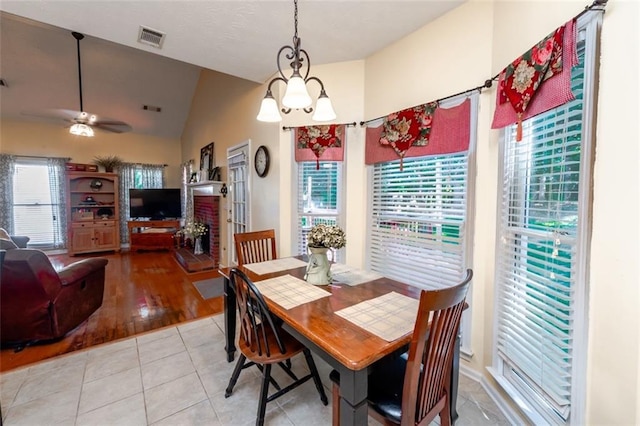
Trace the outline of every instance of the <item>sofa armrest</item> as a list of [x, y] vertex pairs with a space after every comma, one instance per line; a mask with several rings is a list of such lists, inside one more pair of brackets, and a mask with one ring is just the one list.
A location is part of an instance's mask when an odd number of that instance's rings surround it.
[[88, 259], [84, 259], [71, 264], [58, 271], [58, 275], [61, 281], [62, 286], [70, 285], [78, 280], [87, 276], [100, 269], [104, 268], [107, 264], [108, 260], [104, 258], [90, 258]]
[[27, 244], [30, 239], [28, 236], [10, 236], [11, 240], [15, 243], [18, 248], [27, 248]]

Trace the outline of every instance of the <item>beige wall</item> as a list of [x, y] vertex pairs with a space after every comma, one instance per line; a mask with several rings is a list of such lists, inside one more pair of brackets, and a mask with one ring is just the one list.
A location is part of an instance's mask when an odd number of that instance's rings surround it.
[[[282, 123], [263, 123], [256, 120], [258, 109], [266, 91], [266, 86], [205, 69], [201, 74], [182, 139], [182, 156], [183, 160], [194, 159], [196, 169], [199, 165], [200, 149], [211, 141], [215, 142], [216, 165], [223, 166], [223, 180], [227, 179], [226, 150], [249, 139], [251, 143], [250, 156], [252, 160], [257, 146], [266, 145], [270, 153], [270, 169], [266, 178], [258, 178], [251, 164], [249, 173], [250, 213], [250, 229], [255, 230], [270, 228], [276, 229], [279, 254], [283, 256], [291, 255], [295, 245], [294, 205], [291, 195], [294, 190], [292, 176], [294, 172], [292, 131], [282, 130], [282, 126], [293, 126], [311, 123], [309, 115], [294, 111], [289, 115], [285, 115]], [[314, 66], [311, 73], [322, 80], [338, 114], [337, 122], [360, 121], [363, 115], [363, 61]], [[356, 213], [349, 217], [357, 224], [365, 214], [362, 200], [364, 168], [360, 165], [359, 172], [348, 171], [352, 188], [350, 200]], [[355, 164], [363, 164], [363, 155], [360, 131], [351, 127], [348, 131], [347, 154]], [[358, 243], [362, 249], [353, 252], [357, 263], [361, 263], [364, 244], [363, 228], [352, 225], [354, 235], [354, 248]], [[222, 263], [227, 265], [229, 237], [228, 229], [224, 226], [221, 232]], [[225, 223], [228, 216], [228, 205], [224, 200], [221, 206], [221, 222]], [[311, 84], [311, 96], [316, 98], [320, 91]], [[279, 97], [281, 88], [274, 84], [273, 91], [275, 97]]]
[[[279, 146], [279, 126], [258, 122], [255, 118], [266, 90], [259, 84], [209, 70], [203, 70], [200, 77], [191, 106], [191, 110], [182, 137], [182, 157], [184, 161], [194, 159], [195, 168], [199, 168], [200, 149], [211, 142], [215, 143], [216, 166], [223, 166], [222, 180], [226, 182], [227, 176], [226, 160], [228, 148], [250, 140], [250, 157], [252, 158], [258, 146], [265, 144], [270, 152], [270, 170], [266, 178], [259, 178], [251, 166], [249, 174], [251, 229], [255, 230], [270, 228], [276, 229], [276, 236], [280, 234], [280, 179], [281, 157]], [[221, 263], [227, 264], [229, 237], [227, 227], [223, 225], [221, 229]], [[223, 198], [220, 208], [221, 223], [226, 224], [228, 209], [227, 198]]]
[[31, 122], [4, 120], [0, 123], [0, 152], [7, 154], [60, 157], [71, 157], [71, 162], [91, 164], [94, 156], [117, 155], [126, 162], [137, 163], [164, 164], [168, 165], [165, 170], [167, 187], [179, 187], [181, 183], [179, 168], [180, 160], [180, 142], [176, 139], [161, 138], [131, 133], [115, 134], [103, 132], [97, 132], [93, 138], [88, 138], [70, 135], [67, 129], [59, 125]]
[[[345, 160], [344, 167], [346, 182], [344, 190], [344, 210], [347, 214], [344, 226], [348, 237], [347, 263], [362, 267], [364, 263], [365, 246], [363, 220], [366, 216], [366, 178], [366, 171], [364, 165], [364, 131], [359, 125], [346, 127], [345, 148]], [[337, 115], [333, 123], [358, 123], [364, 119], [364, 61], [347, 62], [312, 66], [312, 74], [320, 78], [323, 82]], [[296, 166], [294, 159], [293, 131], [280, 132], [280, 146], [282, 159], [286, 159], [288, 167], [282, 167], [281, 183], [283, 196], [280, 201], [281, 209], [280, 219], [283, 241], [281, 245], [286, 254], [294, 253], [297, 240], [295, 221], [296, 200], [286, 195], [294, 193]], [[310, 114], [295, 111], [283, 117], [282, 126], [298, 126], [314, 124]], [[317, 85], [309, 83], [311, 98], [316, 99], [319, 93]]]

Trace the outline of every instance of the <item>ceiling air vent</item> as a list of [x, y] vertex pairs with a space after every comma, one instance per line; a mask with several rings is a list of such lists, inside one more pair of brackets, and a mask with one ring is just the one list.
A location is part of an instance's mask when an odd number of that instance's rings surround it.
[[152, 46], [157, 48], [161, 48], [165, 38], [166, 34], [161, 32], [147, 27], [141, 26], [140, 27], [138, 39], [138, 42]]
[[155, 112], [161, 112], [162, 108], [157, 106], [145, 105], [143, 105], [141, 109]]

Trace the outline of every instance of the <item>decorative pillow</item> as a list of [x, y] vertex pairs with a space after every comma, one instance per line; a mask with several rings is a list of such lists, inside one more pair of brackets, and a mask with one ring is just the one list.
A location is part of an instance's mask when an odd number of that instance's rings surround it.
[[10, 240], [11, 238], [8, 233], [7, 233], [5, 229], [1, 228], [0, 229], [0, 239], [3, 239]]
[[5, 250], [9, 250], [18, 248], [16, 244], [11, 240], [0, 239], [0, 249]]
[[6, 231], [4, 229], [0, 228], [0, 249], [4, 250], [8, 250], [18, 248]]

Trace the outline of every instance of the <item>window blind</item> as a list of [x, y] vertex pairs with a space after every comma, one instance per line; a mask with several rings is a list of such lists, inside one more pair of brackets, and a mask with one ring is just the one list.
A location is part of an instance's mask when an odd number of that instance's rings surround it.
[[459, 282], [466, 268], [465, 257], [465, 241], [467, 230], [468, 151], [454, 154], [404, 159], [402, 172], [399, 160], [376, 164], [373, 169], [373, 191], [371, 204], [370, 257], [370, 268], [391, 278], [397, 279], [425, 289], [431, 289], [454, 285]]
[[549, 423], [566, 423], [571, 418], [575, 349], [576, 311], [583, 308], [576, 305], [576, 294], [585, 283], [577, 278], [584, 275], [585, 262], [580, 259], [581, 245], [587, 240], [580, 227], [581, 222], [587, 220], [581, 212], [589, 199], [588, 177], [584, 169], [585, 155], [591, 144], [584, 136], [585, 96], [591, 96], [592, 91], [585, 91], [585, 36], [583, 28], [579, 34], [578, 50], [579, 65], [572, 70], [572, 89], [576, 99], [560, 107], [523, 122], [523, 140], [516, 143], [514, 127], [507, 130], [503, 149], [502, 182], [499, 216], [496, 269], [497, 307], [496, 350], [499, 361], [498, 375], [509, 383], [523, 399]]
[[60, 219], [54, 213], [59, 207], [52, 202], [48, 167], [46, 161], [33, 160], [26, 162], [20, 161], [16, 162], [13, 183], [13, 209], [14, 231], [16, 235], [30, 236], [29, 245], [44, 248], [51, 248], [54, 244], [54, 232]]
[[[297, 254], [307, 254], [307, 236], [313, 226], [318, 224], [337, 225], [341, 226], [340, 213], [340, 202], [342, 179], [342, 162], [320, 161], [318, 170], [315, 162], [298, 162], [298, 182], [297, 186], [298, 198], [297, 204], [298, 226]], [[341, 249], [336, 256], [341, 259]]]

